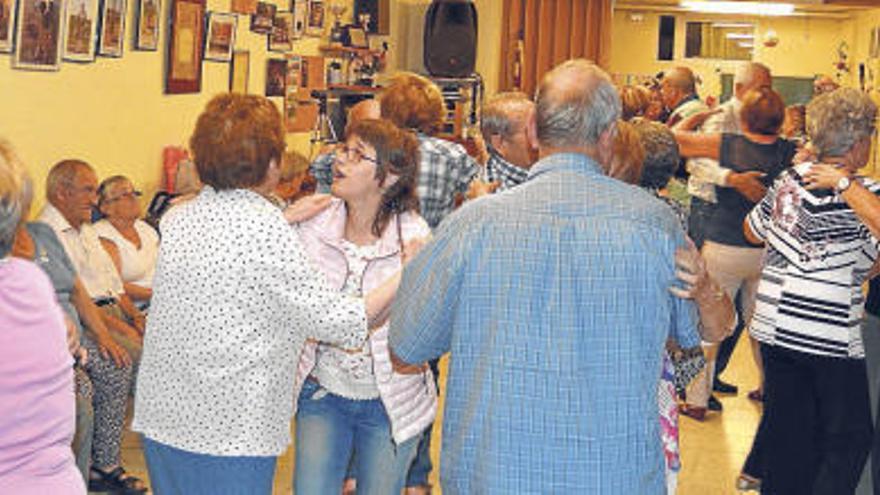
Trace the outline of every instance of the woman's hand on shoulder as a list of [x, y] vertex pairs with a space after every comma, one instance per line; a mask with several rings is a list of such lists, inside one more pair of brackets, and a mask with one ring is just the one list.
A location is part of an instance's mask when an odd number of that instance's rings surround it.
[[292, 224], [307, 221], [323, 211], [330, 205], [332, 196], [328, 194], [315, 194], [300, 199], [287, 207], [283, 212], [283, 214], [288, 223]]
[[842, 178], [850, 176], [845, 170], [828, 164], [812, 164], [803, 177], [805, 184], [805, 188], [809, 190], [824, 189], [834, 189]]
[[404, 265], [408, 264], [413, 259], [414, 259], [421, 250], [431, 239], [430, 233], [428, 235], [411, 239], [404, 244], [402, 255], [402, 261]]

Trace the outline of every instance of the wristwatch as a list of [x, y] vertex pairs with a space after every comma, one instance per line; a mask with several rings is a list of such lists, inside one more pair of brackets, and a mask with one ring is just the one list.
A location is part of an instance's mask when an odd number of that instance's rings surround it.
[[847, 190], [851, 185], [852, 181], [850, 177], [844, 176], [839, 179], [835, 187], [835, 191], [840, 194]]

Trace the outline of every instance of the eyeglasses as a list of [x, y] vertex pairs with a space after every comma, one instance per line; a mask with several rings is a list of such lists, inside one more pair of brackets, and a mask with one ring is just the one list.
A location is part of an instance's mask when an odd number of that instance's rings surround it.
[[116, 201], [122, 199], [132, 199], [137, 198], [142, 196], [142, 191], [133, 190], [131, 191], [124, 192], [113, 198], [108, 198], [102, 201], [104, 204]]
[[347, 146], [343, 146], [337, 151], [341, 156], [358, 161], [362, 161], [364, 160], [372, 163], [379, 166], [379, 161], [375, 158], [366, 155], [361, 151], [359, 149]]

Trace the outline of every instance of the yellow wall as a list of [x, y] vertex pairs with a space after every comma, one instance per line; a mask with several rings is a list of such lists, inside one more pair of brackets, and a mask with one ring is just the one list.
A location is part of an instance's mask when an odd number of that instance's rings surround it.
[[[157, 189], [161, 176], [161, 150], [166, 145], [186, 145], [197, 115], [212, 96], [228, 90], [229, 64], [205, 61], [202, 66], [203, 74], [201, 93], [185, 95], [163, 95], [166, 25], [163, 22], [159, 52], [141, 52], [132, 50], [131, 28], [134, 24], [135, 10], [133, 0], [128, 0], [125, 51], [121, 59], [98, 57], [95, 63], [83, 64], [62, 62], [60, 72], [34, 72], [15, 70], [7, 63], [0, 64], [0, 87], [3, 93], [0, 108], [0, 135], [11, 142], [27, 165], [36, 184], [35, 211], [43, 204], [43, 185], [48, 169], [60, 159], [74, 157], [86, 160], [95, 167], [100, 178], [119, 173], [127, 175], [150, 196]], [[250, 16], [239, 15], [235, 49], [249, 50], [251, 55], [249, 93], [264, 94], [265, 59], [282, 54], [267, 52], [267, 36], [249, 32]], [[307, 38], [294, 42], [294, 53], [317, 54], [318, 38]], [[305, 153], [309, 151], [308, 134], [289, 135], [289, 147]], [[229, 0], [208, 0], [208, 10], [229, 11]], [[169, 3], [165, 0], [163, 19], [167, 19]], [[279, 9], [287, 9], [289, 3], [278, 1]], [[282, 98], [273, 98], [280, 107]]]
[[[849, 20], [826, 19], [802, 17], [772, 18], [740, 18], [736, 21], [746, 21], [754, 23], [756, 40], [760, 41], [769, 28], [775, 30], [780, 41], [776, 47], [768, 48], [757, 42], [754, 60], [769, 65], [776, 76], [810, 77], [822, 73], [834, 73], [832, 62], [836, 60], [837, 48], [842, 40], [853, 46], [853, 22]], [[630, 20], [631, 11], [617, 10], [614, 15], [614, 23], [611, 71], [618, 74], [654, 74], [678, 65], [687, 65], [698, 73], [703, 82], [700, 92], [702, 96], [721, 94], [720, 73], [733, 73], [738, 62], [695, 58], [683, 59], [685, 38], [685, 22], [690, 21], [720, 20], [715, 18], [690, 14], [676, 14], [675, 61], [657, 61], [657, 45], [660, 13], [643, 11], [641, 23]]]

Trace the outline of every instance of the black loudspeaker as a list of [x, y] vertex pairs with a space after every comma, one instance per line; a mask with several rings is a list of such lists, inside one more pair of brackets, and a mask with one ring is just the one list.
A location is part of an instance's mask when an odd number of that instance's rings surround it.
[[474, 73], [475, 68], [477, 41], [477, 15], [476, 8], [470, 0], [433, 0], [426, 13], [424, 35], [424, 65], [428, 72], [434, 77], [467, 77]]
[[355, 17], [355, 24], [361, 24], [358, 22], [361, 14], [369, 14], [370, 18], [368, 29], [369, 33], [374, 34], [388, 35], [390, 31], [389, 29], [390, 19], [390, 0], [355, 0], [354, 9]]

